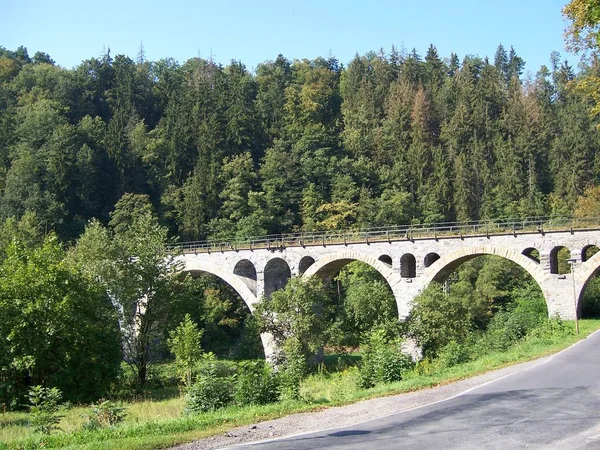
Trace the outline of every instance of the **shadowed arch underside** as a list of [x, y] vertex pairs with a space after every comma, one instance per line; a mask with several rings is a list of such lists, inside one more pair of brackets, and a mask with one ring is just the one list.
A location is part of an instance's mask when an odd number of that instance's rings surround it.
[[587, 286], [593, 277], [600, 272], [600, 252], [597, 252], [586, 261], [581, 264], [580, 267], [576, 268], [574, 272], [576, 286], [580, 286], [578, 294], [576, 293], [577, 308], [578, 312], [581, 312], [581, 306], [584, 293]]
[[535, 248], [531, 247], [527, 247], [522, 253], [523, 255], [529, 258], [535, 262], [538, 263], [540, 262], [539, 255], [539, 251]]
[[315, 259], [309, 256], [306, 256], [302, 257], [299, 263], [298, 268], [299, 275], [303, 275], [306, 271], [315, 261]]
[[305, 271], [304, 277], [308, 278], [313, 276], [317, 276], [322, 279], [327, 280], [331, 279], [347, 264], [353, 261], [360, 261], [365, 263], [372, 267], [380, 273], [392, 288], [397, 282], [390, 266], [384, 262], [372, 256], [354, 251], [343, 251], [337, 253], [326, 255], [318, 260]]
[[284, 259], [276, 257], [269, 260], [266, 265], [264, 271], [264, 293], [265, 297], [269, 297], [274, 292], [285, 287], [288, 281], [291, 277], [291, 271], [289, 265]]
[[424, 277], [427, 281], [427, 284], [432, 281], [444, 281], [448, 275], [465, 262], [476, 257], [486, 255], [492, 255], [501, 257], [509, 260], [517, 264], [530, 274], [541, 288], [546, 276], [536, 262], [528, 257], [513, 250], [491, 246], [476, 246], [474, 247], [466, 247], [456, 251], [446, 254], [432, 264], [424, 273]]
[[[492, 246], [474, 246], [464, 248], [444, 255], [424, 271], [423, 278], [423, 287], [427, 287], [432, 281], [442, 282], [455, 270], [465, 262], [479, 256], [488, 255], [498, 256], [509, 260], [523, 268], [536, 282], [546, 297], [544, 290], [544, 283], [548, 277], [534, 260], [514, 250]], [[548, 305], [548, 297], [546, 301]]]
[[235, 273], [227, 273], [220, 269], [216, 266], [196, 259], [185, 258], [182, 258], [183, 266], [182, 272], [204, 272], [216, 276], [232, 287], [238, 294], [246, 304], [251, 312], [254, 311], [257, 300], [256, 295], [251, 290], [245, 282], [240, 279]]
[[[182, 272], [201, 272], [213, 275], [219, 278], [232, 287], [242, 299], [252, 314], [254, 314], [255, 309], [258, 299], [245, 282], [237, 275], [233, 273], [228, 273], [220, 269], [216, 266], [205, 261], [201, 261], [195, 258], [189, 258], [183, 255], [179, 260], [183, 265]], [[268, 361], [274, 355], [275, 345], [273, 338], [270, 334], [265, 333], [261, 333], [260, 337], [263, 347], [265, 357]]]
[[257, 292], [257, 273], [254, 264], [250, 261], [246, 259], [238, 261], [234, 268], [234, 274], [240, 278], [248, 287], [255, 296]]

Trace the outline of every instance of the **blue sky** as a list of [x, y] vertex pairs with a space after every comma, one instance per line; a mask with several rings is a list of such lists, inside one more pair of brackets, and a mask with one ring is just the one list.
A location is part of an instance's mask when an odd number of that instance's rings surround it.
[[100, 55], [105, 48], [111, 48], [111, 55], [124, 54], [135, 57], [142, 41], [148, 60], [172, 57], [182, 62], [194, 56], [209, 57], [225, 65], [232, 59], [241, 60], [250, 70], [264, 60], [273, 59], [280, 53], [290, 59], [312, 58], [333, 55], [346, 65], [355, 54], [383, 48], [389, 50], [392, 44], [411, 50], [414, 46], [419, 54], [424, 55], [430, 43], [435, 44], [441, 57], [447, 57], [453, 50], [462, 58], [466, 54], [493, 57], [499, 42], [508, 49], [512, 45], [527, 64], [525, 70], [535, 73], [542, 64], [548, 64], [550, 52], [555, 50], [575, 64], [578, 58], [564, 51], [562, 8], [567, 0], [503, 0], [413, 1], [397, 0], [347, 1], [307, 0], [290, 3], [270, 0], [241, 1], [127, 0], [74, 1], [70, 0], [3, 0], [0, 8], [3, 18], [0, 30], [0, 45], [12, 50], [21, 45], [26, 46], [32, 56], [37, 50], [47, 52], [59, 65], [73, 67], [85, 59]]

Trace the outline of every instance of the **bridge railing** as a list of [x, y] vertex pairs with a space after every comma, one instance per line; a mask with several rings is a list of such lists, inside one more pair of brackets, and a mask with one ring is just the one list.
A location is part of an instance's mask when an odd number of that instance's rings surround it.
[[292, 233], [223, 240], [193, 241], [174, 244], [173, 248], [182, 253], [204, 253], [261, 249], [282, 249], [288, 247], [322, 246], [338, 244], [372, 243], [433, 238], [444, 238], [474, 236], [484, 236], [508, 234], [519, 234], [535, 232], [543, 233], [552, 231], [589, 229], [600, 228], [600, 218], [542, 217], [534, 217], [522, 219], [507, 219], [427, 224], [419, 224], [340, 230]]

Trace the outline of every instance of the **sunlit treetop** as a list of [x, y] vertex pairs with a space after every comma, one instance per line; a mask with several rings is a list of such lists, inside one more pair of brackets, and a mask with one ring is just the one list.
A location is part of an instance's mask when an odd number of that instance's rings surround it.
[[564, 7], [562, 11], [564, 16], [570, 23], [565, 30], [565, 37], [568, 49], [576, 53], [580, 53], [597, 52], [600, 47], [600, 0], [573, 0]]

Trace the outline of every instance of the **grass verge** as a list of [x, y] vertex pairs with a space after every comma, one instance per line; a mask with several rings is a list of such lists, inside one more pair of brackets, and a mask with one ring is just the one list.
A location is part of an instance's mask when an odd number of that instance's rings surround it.
[[[81, 428], [86, 408], [72, 408], [67, 411], [60, 425], [61, 429], [50, 436], [32, 433], [26, 413], [10, 413], [0, 414], [0, 450], [6, 450], [47, 448], [62, 449], [117, 449], [130, 450], [163, 448], [225, 432], [231, 428], [280, 417], [293, 413], [320, 409], [327, 406], [337, 406], [371, 398], [408, 392], [449, 383], [517, 363], [549, 355], [561, 350], [584, 338], [600, 328], [600, 320], [580, 320], [581, 332], [579, 336], [572, 333], [548, 337], [529, 338], [521, 341], [507, 351], [490, 353], [476, 360], [425, 374], [414, 371], [406, 374], [405, 379], [399, 382], [377, 386], [371, 389], [362, 390], [356, 388], [356, 370], [351, 369], [340, 373], [322, 373], [311, 376], [302, 384], [301, 393], [303, 401], [278, 403], [262, 406], [230, 407], [220, 410], [195, 416], [182, 416], [183, 400], [179, 399], [126, 403], [128, 415], [124, 424], [93, 431], [86, 431]], [[567, 323], [568, 328], [573, 328], [573, 323]]]

